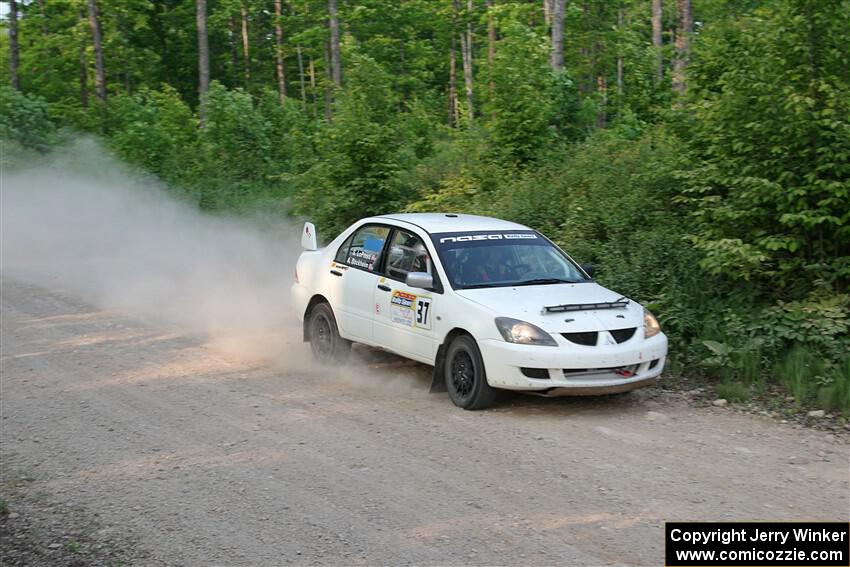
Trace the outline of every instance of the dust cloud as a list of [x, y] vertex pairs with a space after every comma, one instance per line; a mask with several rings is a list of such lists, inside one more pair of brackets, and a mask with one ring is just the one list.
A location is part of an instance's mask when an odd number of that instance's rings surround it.
[[[313, 365], [308, 347], [301, 342], [301, 325], [288, 302], [300, 245], [300, 226], [291, 219], [258, 211], [238, 219], [201, 213], [193, 203], [181, 201], [156, 180], [138, 174], [108, 155], [94, 139], [82, 138], [22, 168], [10, 169], [0, 175], [0, 266], [4, 276], [71, 293], [103, 309], [129, 315], [170, 331], [203, 335], [211, 346], [231, 358], [268, 364], [279, 370], [309, 373], [322, 381], [395, 393], [423, 391], [428, 371], [396, 357], [370, 349], [356, 349], [349, 364], [330, 373]], [[383, 368], [383, 372], [363, 372], [363, 367]]]
[[201, 213], [194, 204], [178, 200], [155, 180], [136, 174], [108, 155], [93, 139], [82, 139], [24, 168], [2, 172], [2, 269], [4, 275], [60, 290], [67, 290], [103, 308], [128, 313], [154, 323], [209, 336], [216, 344], [257, 356], [280, 352], [282, 344], [300, 339], [288, 301], [294, 265], [301, 250], [297, 240], [300, 230], [291, 220], [255, 214], [250, 219], [222, 217]]

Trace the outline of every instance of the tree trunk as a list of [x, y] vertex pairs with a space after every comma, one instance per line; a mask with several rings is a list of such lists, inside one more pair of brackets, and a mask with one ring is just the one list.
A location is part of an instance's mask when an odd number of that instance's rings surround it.
[[230, 77], [234, 84], [238, 81], [240, 64], [239, 47], [239, 42], [236, 38], [240, 35], [237, 32], [237, 26], [235, 18], [231, 16], [228, 21], [228, 27], [230, 34], [230, 40], [229, 44], [230, 48], [230, 66], [231, 75]]
[[332, 56], [332, 49], [330, 45], [330, 41], [325, 41], [324, 58], [324, 65], [326, 72], [326, 79], [324, 93], [325, 118], [328, 122], [332, 121], [333, 91], [333, 71], [331, 62]]
[[448, 99], [449, 107], [448, 111], [449, 119], [449, 127], [456, 127], [458, 124], [458, 108], [457, 85], [456, 41], [456, 37], [453, 31], [451, 39], [450, 58], [450, 70]]
[[565, 16], [566, 0], [553, 0], [551, 39], [552, 46], [551, 59], [551, 66], [554, 71], [563, 71], [564, 67], [564, 34]]
[[[473, 39], [471, 22], [467, 22], [466, 31], [461, 33], [461, 47], [464, 79], [467, 108], [467, 116], [471, 122], [474, 117], [474, 98], [473, 75], [473, 58], [472, 54], [473, 44]], [[467, 18], [471, 17], [473, 6], [472, 0], [467, 0]], [[459, 10], [459, 1], [455, 0], [455, 8]]]
[[286, 95], [286, 91], [283, 56], [283, 34], [281, 22], [282, 13], [281, 0], [275, 0], [275, 33], [276, 49], [275, 54], [279, 96], [281, 103], [285, 101]]
[[92, 33], [94, 54], [95, 58], [95, 87], [96, 95], [102, 103], [106, 100], [105, 76], [103, 55], [101, 41], [101, 31], [98, 12], [97, 0], [88, 0], [88, 9], [89, 21]]
[[656, 74], [655, 78], [658, 83], [662, 83], [664, 74], [663, 63], [662, 40], [662, 0], [652, 0], [652, 12], [651, 16], [652, 30], [652, 44], [655, 52], [656, 62]]
[[244, 67], [245, 85], [247, 87], [250, 81], [250, 64], [249, 45], [248, 24], [247, 9], [244, 1], [240, 4], [241, 24], [241, 28], [242, 46]]
[[606, 111], [607, 103], [607, 83], [604, 76], [597, 76], [597, 91], [599, 95], [600, 105], [597, 112], [596, 125], [599, 128], [605, 128], [607, 121], [607, 115]]
[[313, 112], [314, 118], [317, 114], [317, 106], [316, 81], [315, 64], [312, 55], [309, 58], [309, 75], [310, 79], [311, 95], [313, 107]]
[[693, 26], [691, 8], [691, 0], [677, 0], [677, 6], [679, 23], [676, 35], [676, 58], [673, 63], [673, 72], [672, 85], [674, 90], [682, 96], [686, 90], [685, 70], [688, 58], [690, 38], [693, 30]]
[[543, 5], [544, 23], [547, 28], [551, 25], [552, 17], [552, 0], [543, 0], [542, 3]]
[[18, 19], [18, 9], [16, 0], [10, 0], [9, 5], [10, 13], [9, 11], [8, 22], [9, 29], [8, 33], [10, 50], [10, 65], [11, 85], [13, 89], [20, 90], [19, 77], [18, 71], [19, 65]]
[[618, 11], [618, 33], [619, 37], [618, 46], [618, 53], [616, 62], [617, 82], [617, 89], [618, 105], [622, 98], [624, 90], [624, 62], [622, 52], [622, 35], [624, 27], [624, 13], [623, 6], [619, 4]]
[[205, 98], [209, 88], [210, 77], [209, 66], [209, 53], [207, 32], [206, 11], [206, 0], [196, 0], [196, 16], [198, 43], [199, 92], [199, 104], [200, 124], [203, 128], [205, 120]]
[[302, 54], [301, 48], [299, 44], [296, 48], [298, 66], [299, 72], [299, 76], [300, 90], [303, 108], [306, 112], [307, 105], [306, 90], [305, 79], [305, 75]]
[[85, 33], [85, 29], [84, 25], [86, 20], [86, 15], [84, 9], [80, 8], [78, 14], [78, 18], [81, 25], [80, 27], [83, 31], [80, 38], [79, 49], [79, 74], [80, 96], [80, 103], [83, 108], [88, 108], [88, 63], [86, 51], [87, 43], [88, 39]]
[[493, 70], [495, 58], [496, 36], [496, 29], [492, 9], [494, 8], [495, 0], [486, 0], [486, 4], [488, 11], [488, 23], [487, 27], [488, 31], [488, 85], [491, 97], [493, 96], [495, 89]]
[[328, 0], [330, 35], [330, 53], [331, 75], [333, 83], [337, 88], [341, 87], [341, 64], [340, 41], [339, 22], [337, 12], [337, 4], [336, 0]]

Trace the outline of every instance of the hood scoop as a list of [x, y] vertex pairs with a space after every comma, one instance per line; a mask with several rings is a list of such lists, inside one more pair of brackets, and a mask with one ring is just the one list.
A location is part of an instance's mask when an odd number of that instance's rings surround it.
[[575, 311], [596, 310], [627, 308], [629, 300], [622, 296], [619, 299], [609, 302], [574, 304], [565, 304], [549, 306], [544, 306], [541, 312], [542, 315], [553, 313], [558, 313]]

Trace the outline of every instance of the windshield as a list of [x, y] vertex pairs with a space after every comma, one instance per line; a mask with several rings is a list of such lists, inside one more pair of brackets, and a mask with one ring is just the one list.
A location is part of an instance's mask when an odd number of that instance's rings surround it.
[[535, 232], [527, 231], [483, 231], [433, 234], [432, 237], [453, 289], [465, 289], [527, 285], [541, 285], [590, 281], [578, 266], [549, 241]]

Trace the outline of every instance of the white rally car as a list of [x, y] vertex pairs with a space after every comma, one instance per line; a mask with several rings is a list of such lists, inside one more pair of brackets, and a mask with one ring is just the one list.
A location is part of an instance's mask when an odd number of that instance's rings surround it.
[[320, 362], [337, 363], [347, 355], [352, 342], [367, 344], [434, 366], [432, 391], [447, 391], [454, 404], [465, 409], [481, 409], [493, 403], [500, 389], [529, 391], [543, 395], [597, 394], [627, 391], [652, 383], [663, 371], [668, 343], [654, 316], [640, 305], [594, 282], [585, 270], [542, 234], [520, 224], [472, 215], [427, 213], [423, 214], [393, 214], [362, 219], [348, 228], [326, 247], [318, 250], [315, 226], [306, 222], [302, 236], [304, 251], [298, 259], [292, 291], [293, 306], [303, 323], [303, 336]]

